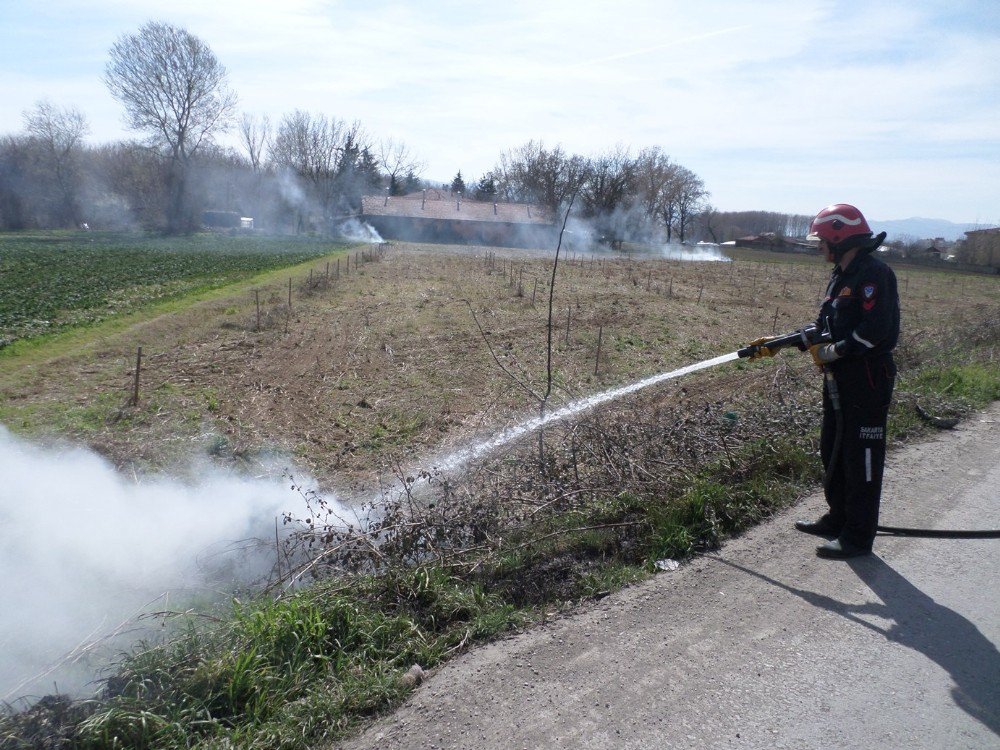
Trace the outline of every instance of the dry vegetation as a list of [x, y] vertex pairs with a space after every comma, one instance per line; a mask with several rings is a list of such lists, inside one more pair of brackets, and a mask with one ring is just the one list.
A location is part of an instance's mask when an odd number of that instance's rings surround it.
[[[302, 522], [286, 549], [282, 584], [212, 626], [200, 623], [175, 642], [136, 651], [120, 663], [100, 699], [80, 706], [56, 696], [0, 722], [0, 747], [23, 748], [64, 736], [83, 746], [158, 747], [310, 747], [395, 704], [412, 685], [405, 678], [414, 663], [431, 668], [475, 642], [641, 577], [659, 560], [711, 546], [793, 500], [820, 475], [815, 454], [820, 381], [808, 357], [791, 352], [761, 363], [734, 362], [657, 386], [545, 430], [542, 440], [523, 439], [449, 477], [434, 472], [435, 458], [539, 412], [533, 392], [545, 392], [547, 304], [552, 255], [509, 250], [398, 245], [378, 252], [369, 247], [335, 255], [271, 276], [272, 282], [129, 326], [99, 327], [74, 339], [0, 355], [0, 422], [35, 437], [69, 436], [91, 444], [124, 469], [183, 471], [193, 453], [256, 471], [271, 458], [310, 470], [318, 484], [303, 486]], [[555, 292], [554, 398], [548, 408], [739, 348], [760, 335], [797, 328], [812, 319], [829, 271], [817, 258], [753, 253], [730, 263], [676, 262], [637, 256], [566, 256], [560, 263]], [[996, 279], [899, 268], [905, 330], [898, 352], [901, 377], [889, 426], [894, 440], [920, 428], [914, 404], [957, 414], [1000, 396], [996, 349], [1000, 339], [1000, 287]], [[330, 488], [377, 507], [366, 529], [343, 525], [328, 500]], [[129, 405], [137, 345], [144, 350], [139, 404]], [[288, 576], [333, 571], [313, 586], [285, 589]]]
[[[493, 359], [490, 347], [511, 374], [544, 392], [547, 285], [552, 259], [513, 251], [398, 245], [359, 264], [360, 250], [334, 260], [299, 270], [293, 282], [291, 311], [285, 282], [261, 290], [260, 331], [253, 294], [203, 303], [186, 312], [155, 319], [53, 361], [25, 364], [13, 357], [1, 362], [4, 423], [25, 434], [62, 433], [88, 442], [122, 467], [161, 468], [197, 452], [252, 461], [263, 455], [285, 455], [326, 483], [347, 477], [368, 482], [397, 460], [407, 465], [534, 412], [538, 405]], [[565, 401], [735, 349], [759, 335], [795, 328], [811, 319], [829, 271], [817, 258], [756, 256], [732, 263], [682, 262], [630, 257], [566, 256], [561, 266], [555, 294], [555, 400]], [[996, 299], [996, 280], [904, 270], [900, 274], [907, 337], [983, 317]], [[773, 372], [768, 366], [729, 367], [659, 388], [662, 398], [748, 388]], [[144, 349], [139, 406], [127, 407], [137, 345]], [[602, 356], [596, 360], [599, 330]]]

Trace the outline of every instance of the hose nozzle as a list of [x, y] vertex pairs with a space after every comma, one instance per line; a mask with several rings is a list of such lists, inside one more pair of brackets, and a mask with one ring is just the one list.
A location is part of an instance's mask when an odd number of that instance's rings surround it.
[[772, 352], [793, 345], [804, 351], [814, 344], [831, 342], [832, 338], [828, 330], [823, 332], [814, 324], [810, 324], [800, 329], [771, 339], [761, 345], [750, 345], [738, 350], [737, 354], [741, 359], [753, 356], [764, 346]]

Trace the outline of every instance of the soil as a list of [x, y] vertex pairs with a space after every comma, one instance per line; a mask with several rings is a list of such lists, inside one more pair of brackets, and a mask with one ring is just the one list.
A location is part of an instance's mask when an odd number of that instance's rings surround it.
[[[465, 654], [434, 673], [397, 712], [340, 746], [341, 750], [543, 748], [858, 748], [995, 748], [1000, 729], [1000, 608], [995, 594], [998, 575], [997, 541], [878, 537], [874, 555], [846, 562], [820, 560], [812, 552], [819, 539], [793, 531], [792, 519], [818, 517], [825, 503], [818, 494], [712, 553], [517, 636]], [[996, 489], [1000, 484], [1000, 403], [924, 443], [908, 446], [890, 455], [883, 499], [882, 523], [899, 527], [1000, 529]]]

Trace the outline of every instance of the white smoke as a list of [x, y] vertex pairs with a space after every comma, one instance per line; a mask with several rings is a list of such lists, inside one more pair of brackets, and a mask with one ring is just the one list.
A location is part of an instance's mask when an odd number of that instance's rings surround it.
[[305, 207], [307, 202], [307, 198], [295, 175], [289, 170], [281, 170], [278, 174], [278, 189], [282, 199], [291, 206], [298, 209]]
[[383, 238], [379, 234], [376, 229], [366, 222], [362, 222], [356, 218], [351, 218], [339, 226], [338, 230], [345, 239], [352, 242], [362, 242], [371, 244], [384, 242]]
[[[64, 656], [110, 633], [149, 604], [160, 610], [184, 606], [181, 600], [212, 587], [231, 592], [234, 586], [265, 576], [275, 561], [275, 521], [285, 510], [299, 511], [303, 500], [278, 471], [269, 478], [244, 478], [215, 468], [203, 470], [197, 482], [183, 482], [165, 477], [124, 477], [100, 456], [79, 447], [48, 448], [21, 441], [0, 425], [0, 580], [4, 591], [0, 615], [0, 700], [52, 691], [54, 681], [61, 692], [79, 692], [97, 665], [89, 664], [68, 670]], [[238, 541], [255, 537], [271, 540], [255, 549]], [[116, 643], [118, 651], [129, 644]]]
[[662, 257], [670, 260], [693, 261], [714, 261], [729, 262], [730, 258], [723, 253], [719, 245], [712, 243], [700, 242], [693, 246], [670, 243], [662, 245], [660, 251]]

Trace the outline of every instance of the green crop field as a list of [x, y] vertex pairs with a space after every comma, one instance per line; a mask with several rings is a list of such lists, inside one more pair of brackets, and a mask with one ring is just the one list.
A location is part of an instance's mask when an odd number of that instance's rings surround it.
[[89, 323], [197, 290], [219, 287], [263, 272], [293, 265], [331, 252], [339, 248], [328, 241], [306, 238], [283, 238], [205, 234], [182, 237], [168, 237], [130, 233], [71, 232], [0, 233], [0, 349], [16, 340], [59, 331], [71, 326]]

